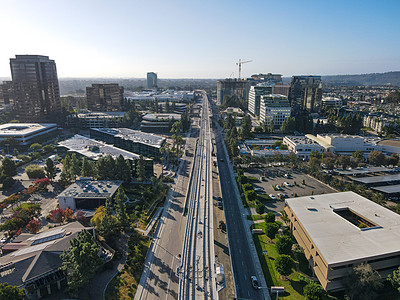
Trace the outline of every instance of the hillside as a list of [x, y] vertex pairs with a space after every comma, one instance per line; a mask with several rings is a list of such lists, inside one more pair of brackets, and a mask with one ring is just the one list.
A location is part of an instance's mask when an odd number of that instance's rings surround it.
[[376, 73], [367, 74], [349, 75], [339, 75], [321, 76], [324, 83], [331, 85], [359, 86], [378, 86], [387, 85], [396, 86], [400, 86], [400, 71], [394, 71], [396, 72]]

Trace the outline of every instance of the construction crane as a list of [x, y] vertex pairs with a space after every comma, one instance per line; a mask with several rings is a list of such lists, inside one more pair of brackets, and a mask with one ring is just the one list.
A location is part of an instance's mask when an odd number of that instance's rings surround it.
[[235, 64], [239, 66], [239, 76], [238, 78], [240, 81], [241, 77], [241, 70], [242, 64], [252, 62], [252, 60], [244, 61], [243, 62], [240, 58], [239, 60], [240, 61]]

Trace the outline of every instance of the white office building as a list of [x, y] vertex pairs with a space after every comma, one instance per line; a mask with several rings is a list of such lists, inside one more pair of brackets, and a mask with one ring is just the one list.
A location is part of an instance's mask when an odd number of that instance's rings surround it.
[[290, 118], [291, 114], [291, 109], [290, 104], [287, 97], [283, 95], [273, 94], [263, 95], [262, 94], [260, 102], [260, 121], [268, 125], [272, 121], [275, 127], [276, 128], [280, 128], [284, 120]]
[[261, 96], [263, 95], [267, 95], [272, 94], [273, 90], [273, 84], [265, 83], [260, 83], [255, 86], [251, 86], [250, 89], [248, 97], [248, 109], [250, 113], [254, 116], [260, 116], [260, 104]]
[[311, 152], [316, 151], [321, 153], [325, 152], [325, 148], [315, 141], [311, 139], [306, 136], [285, 136], [283, 140], [283, 144], [287, 145], [289, 151], [296, 154], [299, 158], [304, 159], [308, 159]]

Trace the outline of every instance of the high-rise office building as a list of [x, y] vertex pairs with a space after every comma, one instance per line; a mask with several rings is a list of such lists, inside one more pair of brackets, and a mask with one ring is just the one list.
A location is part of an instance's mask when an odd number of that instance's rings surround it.
[[157, 78], [157, 74], [153, 72], [148, 72], [147, 75], [147, 88], [150, 89], [156, 88], [158, 87]]
[[250, 86], [249, 81], [240, 79], [226, 79], [217, 82], [217, 104], [220, 105], [224, 104], [224, 97], [227, 96], [236, 96], [238, 99], [247, 101], [248, 95], [248, 94]]
[[121, 111], [122, 109], [124, 97], [123, 96], [124, 92], [124, 88], [119, 86], [118, 84], [92, 84], [92, 87], [86, 87], [86, 91], [87, 103], [88, 109], [92, 111]]
[[14, 104], [14, 91], [13, 82], [11, 81], [3, 81], [2, 85], [1, 83], [0, 86], [0, 106]]
[[296, 113], [302, 110], [306, 110], [310, 112], [317, 112], [320, 110], [322, 98], [322, 87], [321, 76], [293, 76], [290, 86], [289, 98], [291, 102], [292, 107]]
[[284, 120], [291, 116], [291, 109], [289, 101], [287, 97], [283, 95], [273, 94], [265, 95], [261, 96], [260, 105], [260, 121], [264, 122], [265, 124], [269, 124], [273, 122], [275, 128], [280, 128], [282, 125]]
[[34, 55], [16, 55], [16, 58], [11, 58], [10, 63], [12, 78], [14, 93], [14, 108], [16, 112], [16, 118], [21, 121], [29, 122], [33, 122], [45, 120], [54, 120], [55, 116], [61, 112], [61, 108], [59, 86], [55, 61], [50, 60], [48, 56]]
[[274, 93], [273, 92], [273, 83], [260, 83], [255, 86], [251, 86], [249, 91], [248, 98], [248, 109], [250, 113], [254, 116], [259, 116], [260, 114], [260, 99], [262, 95], [266, 95]]

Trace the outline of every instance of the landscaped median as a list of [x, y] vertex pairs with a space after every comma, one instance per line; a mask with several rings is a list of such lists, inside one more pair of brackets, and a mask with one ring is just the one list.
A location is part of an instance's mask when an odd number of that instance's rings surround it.
[[[312, 275], [310, 269], [309, 271], [307, 261], [302, 252], [296, 246], [292, 247], [297, 251], [290, 251], [290, 257], [296, 262], [296, 267], [291, 269], [291, 274], [287, 276], [283, 276], [278, 273], [275, 263], [280, 255], [278, 252], [276, 244], [279, 238], [275, 237], [272, 239], [265, 234], [252, 235], [264, 274], [268, 287], [275, 286], [280, 286], [285, 288], [285, 293], [279, 296], [279, 298], [286, 299], [305, 299], [303, 292], [304, 287], [308, 284], [308, 281], [304, 275], [299, 272], [302, 272], [307, 275]], [[262, 229], [264, 233], [268, 232], [267, 225], [265, 222], [254, 224], [254, 229]], [[273, 298], [276, 295], [272, 295]]]

